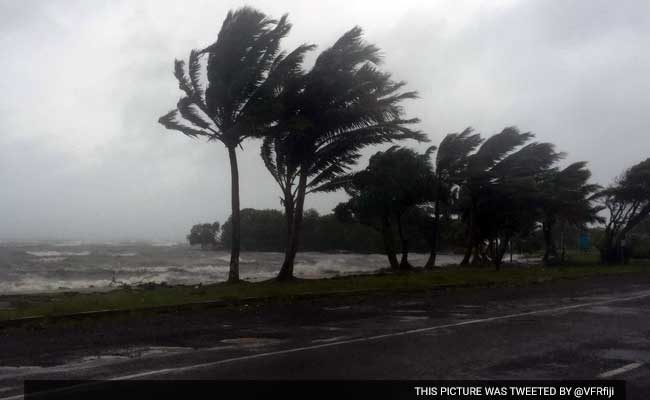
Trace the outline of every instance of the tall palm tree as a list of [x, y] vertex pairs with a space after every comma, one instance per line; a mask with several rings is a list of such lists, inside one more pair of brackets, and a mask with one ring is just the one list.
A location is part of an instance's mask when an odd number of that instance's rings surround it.
[[[425, 265], [427, 269], [435, 266], [437, 251], [438, 239], [440, 232], [440, 221], [443, 207], [450, 208], [454, 193], [461, 183], [466, 173], [469, 156], [483, 141], [480, 135], [473, 133], [473, 129], [469, 127], [459, 133], [450, 133], [445, 136], [437, 149], [434, 165], [435, 175], [432, 197], [433, 204], [432, 217], [428, 226], [427, 238], [429, 242], [430, 252], [428, 259]], [[428, 153], [432, 154], [436, 149], [432, 147]]]
[[379, 49], [363, 41], [361, 28], [355, 27], [346, 33], [331, 46], [319, 55], [312, 69], [307, 72], [296, 72], [278, 97], [278, 103], [282, 105], [282, 117], [270, 128], [261, 148], [261, 154], [267, 168], [280, 187], [287, 220], [288, 243], [283, 264], [278, 276], [279, 280], [292, 279], [294, 262], [298, 247], [306, 194], [319, 191], [331, 191], [340, 188], [340, 179], [359, 158], [361, 149], [370, 145], [405, 139], [427, 140], [425, 135], [408, 127], [419, 119], [404, 119], [400, 103], [404, 100], [416, 98], [416, 92], [400, 92], [406, 82], [393, 81], [390, 74], [380, 71], [377, 66], [380, 62]]
[[[231, 181], [232, 239], [230, 266], [228, 282], [239, 281], [240, 221], [239, 174], [236, 149], [245, 139], [262, 135], [266, 126], [270, 124], [276, 111], [273, 100], [278, 86], [302, 61], [303, 54], [312, 47], [304, 45], [288, 54], [280, 51], [280, 42], [289, 32], [291, 27], [285, 14], [278, 21], [253, 8], [244, 7], [227, 14], [215, 43], [201, 50], [191, 50], [189, 57], [189, 69], [182, 60], [176, 60], [174, 74], [184, 95], [177, 103], [177, 108], [160, 118], [159, 122], [168, 129], [175, 130], [193, 138], [203, 137], [210, 141], [219, 141], [226, 147], [230, 161]], [[203, 88], [203, 80], [207, 80], [207, 88]], [[202, 63], [202, 57], [207, 58], [207, 63]], [[206, 65], [205, 74], [200, 73]]]
[[465, 223], [466, 231], [465, 235], [466, 241], [466, 251], [461, 264], [468, 264], [477, 239], [477, 214], [478, 204], [481, 196], [485, 196], [485, 192], [494, 180], [489, 170], [507, 155], [534, 136], [530, 133], [521, 133], [516, 127], [508, 127], [484, 141], [474, 153], [468, 156], [459, 193], [461, 205], [461, 214]]
[[557, 224], [579, 226], [592, 222], [604, 222], [597, 214], [602, 209], [593, 204], [593, 195], [602, 188], [598, 185], [588, 183], [592, 173], [586, 167], [587, 162], [574, 162], [563, 169], [554, 168], [546, 173], [542, 180], [543, 212], [542, 228], [545, 244], [545, 252], [542, 260], [547, 263], [557, 261], [558, 254], [553, 234]]
[[466, 226], [466, 251], [461, 264], [468, 264], [474, 250], [476, 261], [483, 240], [495, 243], [494, 259], [498, 267], [506, 245], [514, 233], [531, 226], [534, 222], [533, 214], [526, 212], [536, 210], [535, 207], [523, 207], [535, 199], [532, 194], [542, 173], [550, 168], [563, 154], [555, 152], [553, 144], [534, 142], [526, 145], [534, 136], [531, 132], [521, 132], [515, 127], [507, 127], [497, 134], [485, 140], [477, 150], [467, 158], [467, 164], [460, 188], [460, 200], [461, 213]]

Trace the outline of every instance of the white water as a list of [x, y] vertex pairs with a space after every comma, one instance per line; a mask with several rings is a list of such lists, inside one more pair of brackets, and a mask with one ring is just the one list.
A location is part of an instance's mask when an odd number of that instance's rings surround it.
[[[124, 284], [133, 285], [148, 283], [187, 284], [211, 283], [223, 281], [227, 278], [230, 254], [225, 251], [201, 251], [184, 244], [172, 243], [114, 243], [92, 244], [80, 242], [48, 243], [20, 243], [0, 242], [0, 294], [32, 293], [71, 290], [103, 290]], [[387, 267], [386, 256], [379, 254], [333, 254], [306, 252], [299, 253], [296, 260], [295, 275], [301, 278], [320, 278], [354, 274], [368, 274]], [[246, 280], [258, 281], [272, 278], [276, 275], [283, 259], [283, 253], [257, 252], [242, 252], [240, 262], [241, 277]], [[460, 256], [438, 255], [438, 265], [452, 264], [460, 261]], [[411, 254], [409, 259], [414, 266], [424, 265], [428, 254]]]

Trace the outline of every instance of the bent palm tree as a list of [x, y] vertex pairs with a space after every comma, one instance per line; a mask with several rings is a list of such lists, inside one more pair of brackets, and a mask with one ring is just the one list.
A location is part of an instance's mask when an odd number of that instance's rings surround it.
[[362, 41], [362, 29], [356, 27], [346, 33], [330, 48], [322, 52], [309, 72], [295, 71], [277, 100], [282, 106], [282, 116], [265, 137], [261, 150], [261, 154], [266, 166], [282, 190], [282, 200], [286, 213], [288, 238], [284, 261], [277, 279], [281, 280], [292, 279], [295, 256], [298, 248], [305, 197], [312, 192], [336, 190], [341, 187], [341, 180], [360, 156], [360, 150], [369, 145], [405, 139], [427, 140], [425, 134], [407, 127], [420, 120], [402, 118], [403, 111], [399, 104], [404, 100], [416, 98], [416, 92], [399, 92], [406, 82], [394, 82], [389, 74], [377, 69], [380, 60], [378, 48]]
[[[484, 141], [479, 134], [474, 134], [472, 128], [467, 127], [463, 132], [447, 134], [438, 147], [434, 164], [435, 176], [435, 184], [432, 196], [433, 203], [432, 218], [427, 236], [431, 253], [424, 267], [431, 268], [435, 266], [440, 228], [440, 220], [443, 207], [449, 208], [454, 191], [461, 183], [467, 168], [469, 155]], [[431, 148], [431, 154], [437, 149]]]
[[[291, 28], [286, 15], [278, 20], [271, 19], [261, 12], [249, 7], [244, 7], [234, 11], [230, 11], [223, 23], [216, 42], [202, 50], [191, 50], [189, 57], [189, 69], [182, 60], [175, 60], [175, 76], [179, 83], [179, 88], [186, 94], [177, 102], [177, 108], [160, 118], [159, 122], [168, 129], [178, 131], [192, 138], [203, 137], [210, 141], [219, 140], [227, 149], [230, 162], [231, 178], [232, 235], [230, 266], [228, 281], [234, 282], [239, 280], [240, 225], [239, 176], [236, 149], [247, 138], [260, 136], [273, 118], [275, 110], [273, 99], [277, 87], [302, 61], [302, 56], [311, 46], [301, 46], [288, 55], [279, 51], [281, 39], [287, 35]], [[200, 59], [207, 55], [207, 66], [205, 76], [201, 74], [202, 64]], [[203, 87], [202, 78], [207, 78], [207, 89]]]
[[601, 208], [593, 204], [593, 195], [602, 188], [598, 185], [588, 183], [592, 173], [586, 167], [587, 162], [575, 162], [562, 170], [555, 168], [551, 170], [542, 178], [542, 205], [543, 211], [542, 230], [544, 235], [545, 249], [543, 260], [546, 264], [558, 260], [558, 254], [553, 235], [556, 224], [560, 221], [562, 228], [566, 223], [579, 227], [591, 222], [605, 222], [597, 215]]

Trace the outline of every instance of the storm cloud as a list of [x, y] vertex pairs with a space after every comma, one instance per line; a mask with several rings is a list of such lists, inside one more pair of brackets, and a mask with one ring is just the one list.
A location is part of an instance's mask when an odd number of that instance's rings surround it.
[[[157, 118], [172, 108], [181, 95], [172, 74], [173, 58], [186, 58], [190, 50], [212, 43], [228, 10], [244, 4], [237, 1], [44, 1], [0, 1], [0, 88], [0, 239], [84, 239], [95, 240], [150, 239], [180, 240], [193, 223], [226, 219], [229, 214], [229, 174], [226, 150], [219, 144], [190, 139], [159, 126]], [[294, 28], [283, 44], [288, 49], [305, 42], [318, 44], [318, 52], [331, 44], [338, 36], [356, 24], [364, 28], [367, 40], [378, 45], [384, 52], [384, 68], [419, 92], [421, 98], [406, 104], [408, 114], [422, 119], [420, 127], [436, 145], [445, 134], [471, 126], [487, 136], [510, 124], [535, 133], [539, 141], [551, 141], [568, 154], [566, 161], [588, 160], [596, 182], [605, 185], [632, 164], [650, 156], [649, 116], [650, 64], [650, 3], [645, 1], [435, 1], [276, 1], [246, 2], [275, 17], [288, 12]], [[242, 207], [280, 208], [279, 193], [259, 157], [259, 143], [249, 141], [240, 156]], [[306, 206], [327, 213], [346, 196], [341, 193], [307, 197]], [[423, 150], [426, 144], [403, 143]], [[367, 149], [366, 156], [381, 148]]]

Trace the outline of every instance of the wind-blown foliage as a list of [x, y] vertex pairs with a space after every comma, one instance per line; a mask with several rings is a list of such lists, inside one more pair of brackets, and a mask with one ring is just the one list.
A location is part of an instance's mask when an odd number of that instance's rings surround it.
[[[381, 232], [385, 250], [391, 267], [395, 269], [411, 269], [408, 259], [409, 241], [404, 224], [405, 214], [431, 197], [431, 189], [435, 187], [433, 171], [430, 159], [430, 150], [421, 155], [411, 149], [394, 146], [383, 152], [379, 152], [371, 157], [368, 165], [365, 169], [350, 176], [345, 187], [347, 193], [351, 196], [350, 200], [337, 206], [338, 212], [362, 223], [373, 227]], [[395, 253], [393, 227], [397, 228], [402, 256], [399, 264]]]
[[[240, 216], [239, 205], [239, 176], [236, 149], [246, 138], [262, 136], [278, 111], [274, 100], [277, 91], [288, 75], [292, 74], [302, 61], [304, 53], [312, 47], [304, 44], [289, 54], [280, 51], [280, 42], [287, 35], [291, 28], [286, 15], [278, 20], [270, 19], [263, 13], [248, 6], [227, 13], [216, 41], [211, 45], [201, 50], [191, 50], [187, 66], [183, 60], [176, 60], [174, 74], [184, 95], [178, 102], [176, 108], [160, 118], [159, 122], [168, 129], [178, 131], [192, 138], [205, 138], [209, 141], [220, 140], [228, 150], [231, 172], [232, 240], [229, 281], [239, 281]], [[207, 88], [202, 84], [207, 78]], [[207, 65], [202, 61], [207, 57]]]
[[615, 184], [605, 189], [599, 193], [599, 198], [610, 214], [609, 219], [605, 227], [605, 235], [600, 247], [602, 261], [608, 263], [620, 262], [628, 256], [622, 252], [622, 242], [630, 231], [644, 220], [650, 216], [650, 157], [626, 170]]
[[402, 92], [405, 82], [392, 80], [391, 75], [378, 69], [380, 58], [378, 48], [363, 41], [361, 28], [355, 27], [346, 33], [331, 47], [321, 53], [310, 71], [294, 71], [279, 94], [277, 100], [282, 109], [281, 115], [273, 126], [269, 128], [261, 148], [261, 155], [267, 168], [280, 187], [287, 220], [288, 244], [283, 265], [278, 279], [290, 279], [293, 274], [293, 265], [298, 246], [305, 196], [310, 193], [321, 191], [334, 191], [342, 187], [350, 168], [360, 158], [360, 150], [371, 145], [406, 139], [427, 140], [424, 134], [408, 127], [419, 119], [404, 119], [401, 101], [416, 98], [416, 93], [410, 91]]
[[424, 267], [430, 268], [435, 266], [438, 242], [441, 225], [441, 218], [445, 216], [449, 218], [455, 198], [455, 194], [463, 180], [467, 170], [469, 156], [483, 141], [479, 134], [473, 133], [473, 129], [469, 127], [459, 133], [450, 133], [445, 136], [437, 149], [433, 146], [429, 149], [428, 154], [436, 153], [434, 165], [435, 174], [434, 185], [428, 204], [424, 204], [422, 208], [427, 211], [420, 217], [420, 225], [429, 239], [430, 255]]
[[467, 157], [467, 165], [463, 180], [459, 186], [459, 212], [466, 225], [466, 251], [462, 264], [468, 264], [473, 251], [475, 262], [493, 261], [498, 267], [510, 241], [514, 236], [532, 231], [538, 218], [538, 184], [542, 176], [563, 154], [555, 152], [553, 144], [547, 143], [528, 143], [534, 136], [531, 132], [523, 133], [514, 127], [509, 127], [484, 141], [477, 151]]
[[541, 184], [542, 214], [543, 212], [542, 227], [545, 244], [544, 262], [553, 263], [559, 258], [556, 244], [553, 236], [555, 228], [559, 223], [561, 230], [561, 237], [566, 226], [584, 228], [586, 223], [602, 222], [602, 218], [597, 215], [602, 208], [594, 205], [594, 195], [601, 187], [588, 182], [592, 174], [586, 167], [587, 163], [583, 161], [571, 164], [563, 169], [554, 168], [546, 173], [543, 177]]

